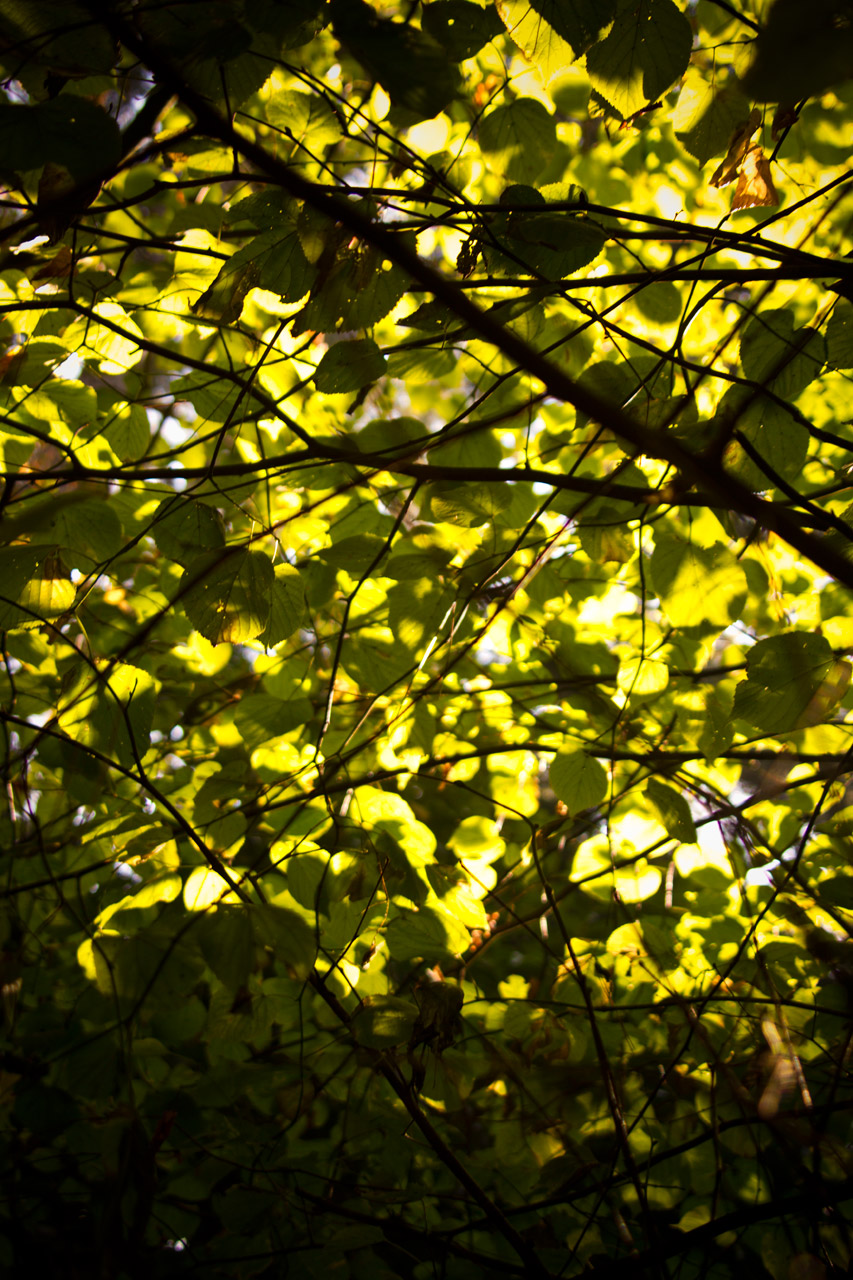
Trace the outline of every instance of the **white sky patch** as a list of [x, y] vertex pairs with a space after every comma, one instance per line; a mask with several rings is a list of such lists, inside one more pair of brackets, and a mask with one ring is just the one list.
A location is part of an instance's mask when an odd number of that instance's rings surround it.
[[72, 353], [54, 368], [54, 376], [60, 379], [67, 380], [75, 380], [80, 378], [84, 368], [84, 361], [79, 355]]

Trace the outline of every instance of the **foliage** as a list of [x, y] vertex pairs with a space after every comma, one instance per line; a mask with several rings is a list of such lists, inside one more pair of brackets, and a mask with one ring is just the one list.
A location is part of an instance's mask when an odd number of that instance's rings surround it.
[[396, 5], [358, 0], [0, 0], [2, 214], [0, 623], [3, 655], [2, 1124], [7, 1193], [0, 1207], [1, 1264], [50, 1276], [530, 1277], [591, 1275], [815, 1277], [849, 1272], [851, 1196], [849, 1057], [853, 919], [849, 777], [853, 574], [849, 398], [853, 351], [851, 6], [847, 0], [434, 0]]

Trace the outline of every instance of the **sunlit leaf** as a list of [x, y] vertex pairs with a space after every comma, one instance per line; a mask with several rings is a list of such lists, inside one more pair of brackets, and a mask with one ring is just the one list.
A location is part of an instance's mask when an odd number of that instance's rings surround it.
[[620, 0], [620, 17], [603, 41], [593, 46], [587, 57], [587, 70], [594, 89], [626, 119], [669, 88], [687, 67], [692, 44], [692, 34], [688, 20], [671, 0], [641, 0], [637, 3]]
[[549, 780], [554, 793], [566, 804], [570, 812], [574, 813], [595, 806], [605, 797], [608, 787], [606, 772], [600, 763], [592, 756], [581, 750], [568, 751], [564, 750], [555, 755], [549, 770]]
[[707, 623], [722, 627], [736, 618], [745, 599], [747, 587], [744, 571], [731, 551], [720, 542], [709, 548], [699, 547], [681, 539], [672, 537], [657, 541], [652, 560], [652, 574], [655, 588], [661, 599], [661, 606], [674, 626], [687, 627]]
[[498, 172], [515, 181], [533, 183], [544, 171], [556, 148], [556, 133], [554, 120], [538, 99], [520, 98], [509, 105], [496, 107], [482, 121], [479, 131], [479, 144], [487, 160]]
[[540, 71], [546, 83], [559, 76], [574, 59], [583, 55], [605, 30], [617, 11], [616, 0], [538, 0], [498, 0], [497, 8], [509, 34]]

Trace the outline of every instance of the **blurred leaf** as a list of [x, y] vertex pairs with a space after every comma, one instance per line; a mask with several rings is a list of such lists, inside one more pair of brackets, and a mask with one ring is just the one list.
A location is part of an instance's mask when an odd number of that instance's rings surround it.
[[607, 775], [600, 763], [593, 757], [580, 750], [564, 750], [555, 755], [549, 770], [549, 779], [554, 793], [566, 804], [571, 814], [596, 806], [605, 798], [608, 788]]

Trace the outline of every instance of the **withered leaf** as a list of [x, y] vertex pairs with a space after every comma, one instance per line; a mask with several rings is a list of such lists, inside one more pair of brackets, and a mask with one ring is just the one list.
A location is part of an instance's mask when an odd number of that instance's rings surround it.
[[779, 200], [770, 170], [770, 166], [762, 148], [756, 144], [749, 148], [743, 158], [732, 206], [733, 211], [762, 206], [778, 206]]
[[736, 180], [742, 163], [750, 145], [753, 136], [761, 124], [761, 112], [754, 108], [745, 124], [738, 127], [733, 133], [726, 156], [712, 176], [710, 181], [712, 186], [721, 188]]

